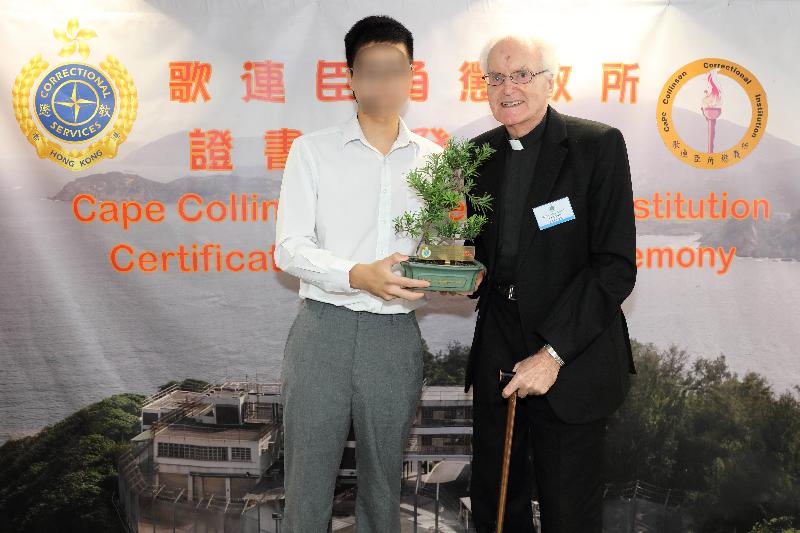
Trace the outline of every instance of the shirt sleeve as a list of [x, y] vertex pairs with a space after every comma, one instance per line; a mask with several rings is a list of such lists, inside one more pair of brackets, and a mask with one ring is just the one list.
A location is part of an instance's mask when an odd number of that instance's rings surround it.
[[361, 291], [351, 287], [349, 281], [349, 271], [357, 262], [335, 255], [330, 251], [320, 247], [316, 233], [316, 210], [318, 177], [310, 148], [306, 147], [305, 139], [301, 136], [293, 141], [288, 154], [281, 184], [276, 224], [276, 239], [274, 257], [275, 264], [284, 271], [329, 292], [356, 293]]

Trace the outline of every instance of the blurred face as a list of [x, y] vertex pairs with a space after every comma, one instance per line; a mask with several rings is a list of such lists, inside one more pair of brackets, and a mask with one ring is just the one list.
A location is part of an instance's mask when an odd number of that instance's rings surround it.
[[412, 71], [405, 45], [398, 43], [368, 43], [357, 50], [353, 63], [353, 70], [348, 72], [348, 81], [358, 101], [359, 108], [371, 113], [398, 113], [408, 100], [412, 84]]
[[554, 83], [547, 72], [533, 76], [528, 83], [516, 83], [511, 80], [509, 74], [524, 70], [532, 74], [542, 70], [541, 54], [512, 39], [507, 39], [497, 43], [491, 50], [488, 57], [488, 74], [503, 73], [506, 77], [501, 85], [487, 87], [489, 104], [494, 118], [503, 124], [512, 132], [518, 132], [519, 137], [529, 131], [541, 120], [547, 109], [548, 97], [552, 94]]

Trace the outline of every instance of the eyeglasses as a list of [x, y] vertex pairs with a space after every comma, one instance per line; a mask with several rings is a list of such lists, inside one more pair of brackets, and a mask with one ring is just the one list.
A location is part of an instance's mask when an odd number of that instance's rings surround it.
[[518, 84], [528, 84], [537, 75], [548, 71], [548, 68], [534, 73], [526, 69], [522, 69], [511, 73], [509, 76], [504, 74], [495, 72], [491, 72], [481, 77], [489, 86], [498, 86], [502, 85], [507, 77], [510, 77], [511, 81]]
[[372, 82], [387, 78], [391, 80], [395, 80], [404, 77], [409, 71], [413, 71], [413, 63], [406, 66], [385, 69], [363, 68], [356, 70], [352, 67], [348, 67], [351, 76], [361, 79], [366, 82]]

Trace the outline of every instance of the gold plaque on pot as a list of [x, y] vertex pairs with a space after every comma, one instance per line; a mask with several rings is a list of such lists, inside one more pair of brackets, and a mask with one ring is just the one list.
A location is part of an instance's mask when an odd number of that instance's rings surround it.
[[443, 245], [431, 245], [425, 244], [420, 247], [418, 257], [425, 260], [465, 261], [471, 262], [475, 260], [475, 246]]

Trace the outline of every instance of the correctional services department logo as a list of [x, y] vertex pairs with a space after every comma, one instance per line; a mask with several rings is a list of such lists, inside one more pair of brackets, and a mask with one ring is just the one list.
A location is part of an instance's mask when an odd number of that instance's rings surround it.
[[[107, 157], [113, 158], [131, 130], [137, 111], [137, 93], [129, 73], [117, 59], [110, 55], [98, 66], [78, 61], [71, 61], [51, 66], [37, 53], [23, 68], [15, 80], [12, 95], [15, 116], [22, 131], [40, 158], [47, 158], [67, 169], [77, 171], [87, 169]], [[94, 30], [79, 28], [77, 18], [68, 22], [66, 31], [54, 30], [54, 35], [63, 44], [58, 55], [67, 58], [77, 53], [85, 60], [90, 52], [87, 40], [98, 36]]]
[[[707, 58], [694, 61], [678, 69], [664, 85], [659, 96], [656, 114], [659, 131], [663, 141], [673, 155], [686, 163], [699, 168], [723, 168], [737, 163], [753, 151], [763, 135], [767, 120], [767, 100], [763, 87], [750, 71], [731, 61], [718, 58]], [[673, 107], [682, 88], [686, 90], [681, 98], [680, 108], [700, 109], [700, 116], [691, 123], [682, 122], [678, 124], [684, 132], [684, 137], [678, 133], [673, 113]], [[730, 127], [732, 122], [717, 124], [719, 118], [730, 120], [735, 116], [742, 122], [750, 121], [741, 138], [730, 137], [730, 132], [719, 130], [724, 127]], [[686, 142], [685, 138], [691, 138], [693, 145]], [[724, 77], [725, 91], [720, 75]]]

